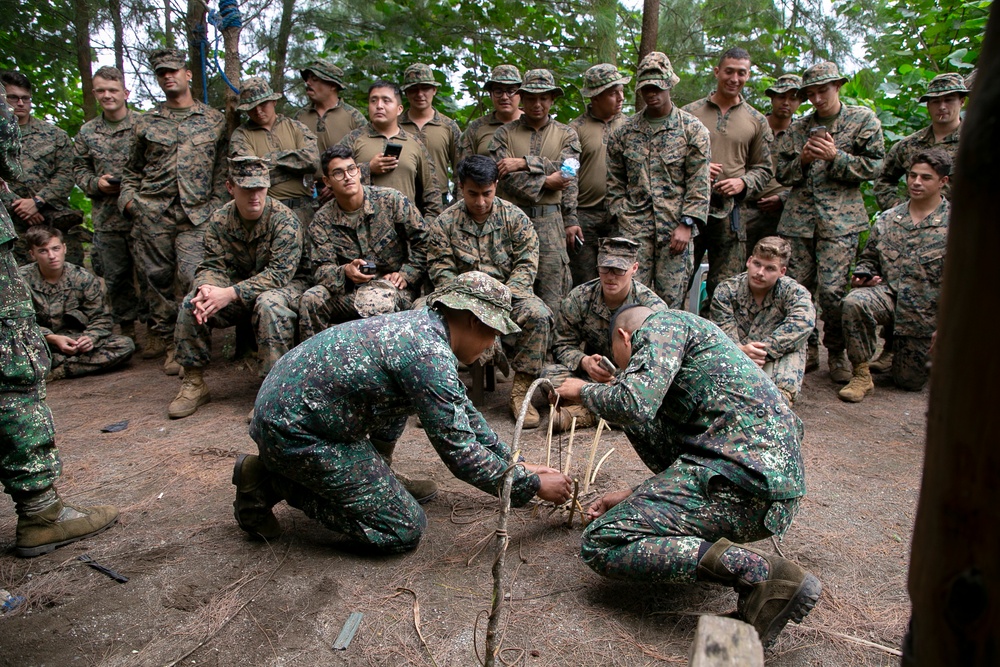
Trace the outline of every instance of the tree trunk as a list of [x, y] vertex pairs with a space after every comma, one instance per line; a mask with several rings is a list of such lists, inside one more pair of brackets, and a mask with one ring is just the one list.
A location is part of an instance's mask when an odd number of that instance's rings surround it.
[[[241, 64], [239, 54], [239, 35], [241, 31], [241, 27], [229, 27], [222, 30], [225, 49], [225, 62], [224, 67], [226, 76], [234, 87], [239, 87], [241, 78]], [[229, 134], [239, 125], [239, 114], [235, 108], [238, 103], [238, 95], [232, 89], [226, 86], [226, 117]]]
[[[638, 61], [656, 49], [656, 45], [658, 38], [660, 4], [659, 0], [644, 0], [640, 45], [638, 56]], [[642, 111], [645, 105], [640, 95], [635, 94], [635, 108], [637, 113]]]
[[109, 0], [109, 9], [111, 16], [113, 31], [113, 45], [115, 57], [115, 65], [120, 71], [124, 72], [124, 43], [122, 13], [122, 7], [121, 0]]
[[90, 14], [87, 0], [74, 0], [74, 14], [73, 19], [75, 34], [75, 47], [78, 69], [80, 74], [83, 97], [83, 106], [84, 116], [87, 121], [94, 118], [97, 112], [96, 100], [93, 92], [92, 65], [90, 37]]
[[164, 18], [165, 38], [166, 48], [175, 48], [175, 39], [172, 26], [172, 13], [171, 0], [163, 0], [164, 4]]
[[592, 4], [595, 22], [595, 29], [594, 33], [597, 62], [604, 63], [617, 64], [617, 31], [616, 27], [618, 4], [617, 0], [592, 0]]
[[905, 646], [903, 664], [917, 666], [956, 665], [982, 667], [1000, 665], [1000, 486], [996, 483], [1000, 464], [1000, 447], [997, 443], [997, 378], [1000, 373], [1000, 354], [992, 337], [983, 333], [984, 314], [1000, 310], [1000, 276], [995, 268], [1000, 247], [1000, 227], [996, 223], [995, 185], [1000, 175], [993, 148], [1000, 143], [1000, 128], [995, 121], [995, 111], [1000, 103], [1000, 12], [994, 4], [978, 64], [982, 72], [962, 129], [950, 226], [929, 405], [926, 455], [912, 548], [908, 587], [912, 603], [911, 629]]
[[[203, 100], [204, 94], [203, 85], [210, 78], [208, 72], [203, 68], [201, 56], [200, 41], [203, 37], [207, 39], [207, 27], [205, 18], [207, 11], [204, 3], [199, 0], [188, 0], [187, 11], [185, 25], [188, 37], [188, 54], [192, 77], [191, 86], [194, 97], [198, 100]], [[211, 60], [210, 50], [206, 45], [206, 57]]]
[[287, 64], [287, 51], [294, 13], [295, 0], [282, 0], [282, 11], [275, 49], [271, 51], [274, 57], [271, 73], [271, 85], [273, 90], [277, 92], [283, 92], [285, 71]]

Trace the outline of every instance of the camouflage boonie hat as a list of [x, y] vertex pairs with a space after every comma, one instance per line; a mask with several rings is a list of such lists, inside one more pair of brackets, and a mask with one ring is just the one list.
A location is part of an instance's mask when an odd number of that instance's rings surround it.
[[504, 64], [496, 67], [492, 70], [491, 75], [484, 86], [485, 90], [490, 91], [493, 87], [498, 85], [513, 86], [520, 86], [522, 82], [522, 77], [517, 67], [508, 64]]
[[306, 67], [300, 69], [300, 74], [303, 80], [305, 80], [309, 71], [318, 78], [333, 84], [337, 86], [341, 90], [345, 88], [343, 81], [344, 71], [339, 67], [327, 60], [319, 59], [309, 63]]
[[282, 98], [283, 94], [273, 92], [267, 81], [261, 77], [253, 77], [246, 80], [242, 83], [239, 98], [240, 103], [236, 108], [237, 111], [247, 112], [262, 103], [269, 101], [278, 100]]
[[182, 69], [187, 69], [187, 54], [177, 49], [160, 49], [153, 52], [149, 55], [149, 62], [151, 69], [155, 72], [161, 69], [177, 70]]
[[772, 85], [765, 90], [765, 94], [770, 97], [792, 91], [797, 91], [801, 89], [802, 85], [802, 78], [794, 74], [783, 74]]
[[680, 79], [674, 72], [670, 60], [666, 54], [654, 51], [646, 55], [639, 64], [637, 72], [635, 89], [637, 93], [644, 87], [650, 85], [657, 87], [663, 90], [668, 90], [679, 83]]
[[563, 96], [563, 89], [556, 85], [554, 76], [552, 72], [546, 69], [534, 69], [526, 72], [524, 79], [518, 90], [519, 93], [540, 94], [551, 92], [556, 97]]
[[616, 85], [626, 85], [631, 81], [631, 77], [621, 74], [615, 65], [605, 63], [596, 65], [586, 70], [584, 74], [584, 86], [581, 90], [581, 94], [586, 98], [591, 98]]
[[520, 328], [510, 317], [512, 302], [509, 287], [480, 271], [473, 271], [462, 274], [442, 288], [435, 291], [427, 299], [427, 307], [432, 307], [438, 302], [453, 309], [470, 311], [484, 324], [504, 335], [520, 332]]
[[405, 91], [409, 88], [419, 85], [430, 85], [436, 88], [442, 85], [436, 81], [434, 77], [433, 72], [429, 66], [425, 64], [418, 63], [408, 67], [404, 72], [403, 83], [400, 90]]
[[366, 318], [395, 312], [398, 290], [394, 285], [387, 280], [381, 279], [374, 279], [358, 287], [355, 292], [354, 303], [355, 308], [361, 318]]
[[597, 267], [610, 267], [628, 270], [637, 262], [637, 255], [640, 245], [636, 242], [623, 237], [610, 237], [599, 239], [598, 244]]
[[965, 97], [971, 92], [966, 86], [964, 78], [960, 74], [954, 73], [945, 73], [937, 76], [929, 83], [926, 93], [919, 98], [919, 102], [923, 103], [933, 98], [940, 97], [953, 93], [957, 93]]
[[820, 85], [835, 81], [843, 83], [847, 83], [849, 79], [840, 75], [837, 65], [832, 62], [822, 62], [808, 68], [802, 76], [801, 91], [808, 87]]
[[242, 188], [270, 188], [269, 165], [268, 160], [255, 156], [248, 155], [229, 158], [229, 181]]

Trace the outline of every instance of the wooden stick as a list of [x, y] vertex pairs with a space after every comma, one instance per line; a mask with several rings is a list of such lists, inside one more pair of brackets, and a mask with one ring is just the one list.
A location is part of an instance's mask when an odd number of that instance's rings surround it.
[[574, 437], [575, 437], [575, 430], [577, 421], [577, 417], [573, 416], [572, 420], [568, 446], [566, 460], [563, 472], [564, 476], [569, 474], [572, 457]]
[[596, 433], [592, 444], [586, 473], [584, 479], [584, 488], [583, 493], [586, 494], [588, 492], [596, 453], [600, 438], [603, 430], [606, 425], [606, 421], [601, 417], [598, 424]]
[[550, 467], [551, 461], [551, 450], [553, 431], [554, 420], [557, 413], [559, 399], [559, 395], [557, 393], [555, 400], [550, 406], [549, 421], [547, 428], [547, 436], [546, 467]]
[[[579, 495], [579, 483], [578, 479], [574, 479], [573, 482], [574, 488], [574, 492], [571, 504], [569, 506], [569, 516], [567, 522], [567, 528], [572, 528], [574, 516], [575, 516], [576, 510], [579, 505], [578, 499]], [[582, 512], [581, 517], [582, 519]]]
[[596, 467], [593, 472], [590, 483], [594, 482], [602, 465], [605, 461], [615, 450], [615, 448], [611, 448], [599, 461]]

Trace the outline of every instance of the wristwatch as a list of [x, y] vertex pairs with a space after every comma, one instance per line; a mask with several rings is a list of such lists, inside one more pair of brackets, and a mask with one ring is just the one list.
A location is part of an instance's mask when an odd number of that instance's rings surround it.
[[44, 202], [39, 198], [36, 196], [32, 198], [37, 210], [41, 210], [44, 206]]
[[681, 216], [680, 221], [682, 224], [690, 228], [695, 225], [694, 219], [689, 216]]

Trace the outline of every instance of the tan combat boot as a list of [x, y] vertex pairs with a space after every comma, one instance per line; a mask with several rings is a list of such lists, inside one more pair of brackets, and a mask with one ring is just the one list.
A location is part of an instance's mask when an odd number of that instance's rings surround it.
[[203, 379], [203, 369], [196, 367], [184, 368], [185, 372], [179, 393], [169, 405], [168, 414], [171, 419], [183, 418], [194, 414], [200, 406], [208, 403], [211, 399], [209, 390]]
[[165, 354], [167, 350], [167, 341], [161, 337], [151, 332], [147, 332], [145, 343], [143, 347], [142, 359], [155, 359]]
[[173, 342], [167, 345], [166, 353], [166, 357], [163, 368], [165, 374], [169, 376], [177, 376], [181, 371], [181, 365], [176, 361], [175, 356], [176, 351]]
[[828, 364], [831, 380], [838, 384], [845, 384], [849, 382], [852, 376], [851, 365], [846, 356], [844, 351], [837, 352], [829, 350]]
[[15, 553], [18, 557], [30, 558], [51, 552], [57, 548], [101, 532], [115, 523], [118, 517], [118, 510], [113, 506], [79, 507], [65, 504], [56, 496], [55, 502], [39, 511], [18, 512]]
[[[420, 504], [425, 504], [435, 497], [438, 491], [438, 485], [433, 480], [425, 479], [412, 479], [397, 472], [391, 471], [411, 496]], [[373, 446], [391, 468], [393, 454], [396, 443], [370, 438]]]
[[[535, 378], [527, 373], [520, 372], [516, 372], [514, 378], [509, 403], [510, 410], [515, 420], [518, 418], [528, 390]], [[533, 429], [538, 427], [540, 422], [540, 416], [536, 408], [529, 403], [523, 424], [523, 428], [528, 429]]]
[[846, 402], [858, 403], [862, 401], [865, 396], [873, 392], [874, 386], [870, 372], [868, 363], [862, 363], [854, 366], [852, 377], [849, 383], [843, 388], [838, 393], [839, 398]]
[[272, 511], [272, 507], [283, 499], [280, 494], [269, 482], [270, 475], [257, 455], [240, 454], [234, 466], [232, 481], [237, 490], [234, 505], [234, 516], [239, 526], [253, 537], [268, 540], [276, 539], [281, 534], [281, 526]]
[[869, 371], [873, 373], [883, 373], [891, 370], [894, 356], [892, 349], [884, 347], [879, 356], [873, 361], [869, 363]]
[[594, 426], [597, 422], [595, 415], [581, 405], [567, 405], [559, 407], [554, 416], [553, 433], [570, 432], [572, 425], [572, 420], [574, 416], [577, 418], [576, 427], [578, 429], [588, 428]]

